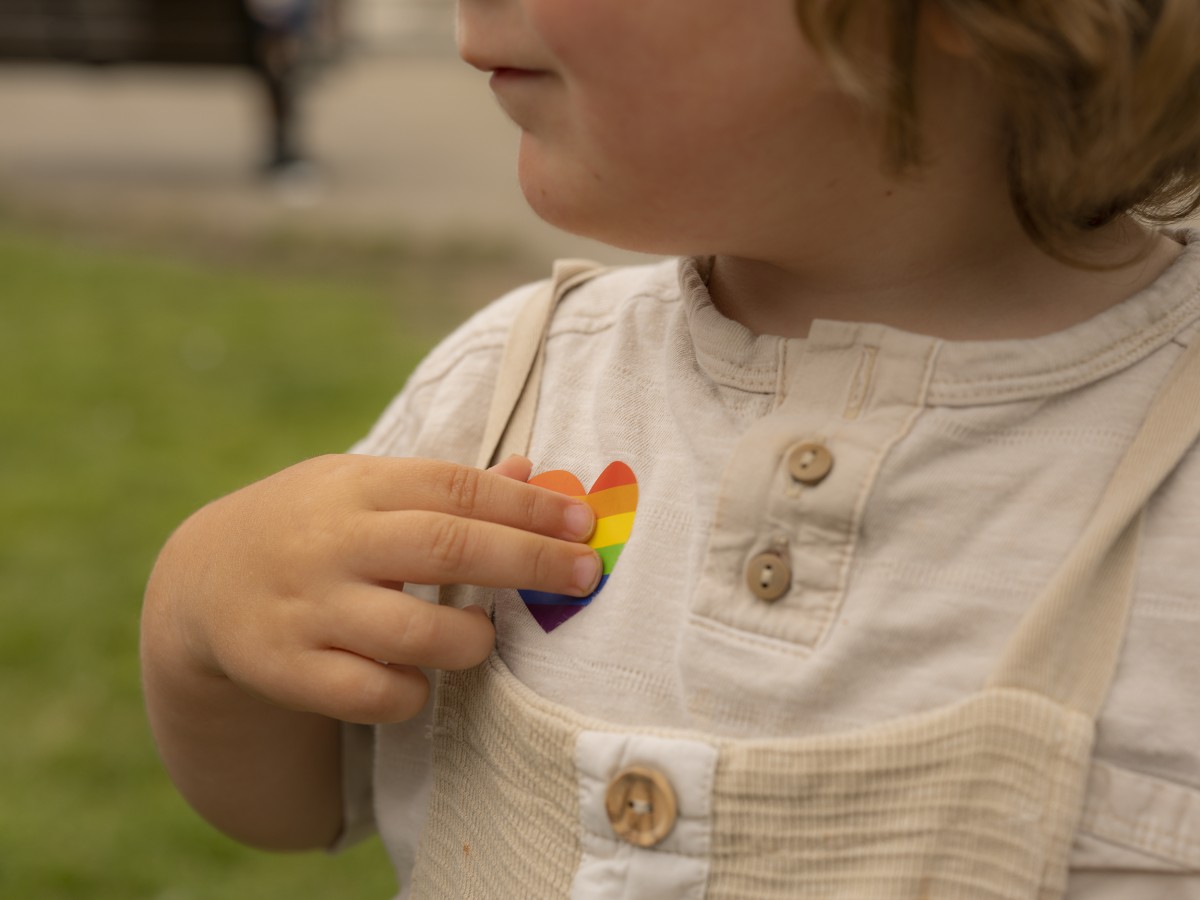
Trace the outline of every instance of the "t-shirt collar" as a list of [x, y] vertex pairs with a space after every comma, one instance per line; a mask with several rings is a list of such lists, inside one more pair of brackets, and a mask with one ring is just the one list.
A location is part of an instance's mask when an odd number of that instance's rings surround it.
[[725, 316], [713, 304], [705, 283], [712, 264], [711, 258], [683, 258], [679, 264], [679, 284], [687, 306], [689, 326], [699, 366], [710, 377], [723, 385], [761, 393], [774, 392], [782, 382], [784, 361], [806, 352], [827, 352], [868, 345], [883, 353], [897, 351], [907, 356], [935, 349], [936, 362], [924, 398], [931, 405], [970, 405], [1042, 397], [1073, 390], [1132, 365], [1165, 344], [1195, 330], [1200, 317], [1200, 232], [1183, 230], [1171, 234], [1185, 246], [1175, 261], [1154, 283], [1116, 306], [1066, 329], [1030, 339], [985, 341], [948, 341], [869, 323], [816, 320], [805, 339], [756, 334]]

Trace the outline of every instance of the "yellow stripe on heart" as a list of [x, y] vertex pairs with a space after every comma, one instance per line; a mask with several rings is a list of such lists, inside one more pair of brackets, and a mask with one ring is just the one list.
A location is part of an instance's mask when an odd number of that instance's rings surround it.
[[600, 548], [626, 542], [631, 533], [635, 517], [635, 512], [630, 512], [602, 517], [597, 520], [595, 530], [587, 545], [593, 548]]

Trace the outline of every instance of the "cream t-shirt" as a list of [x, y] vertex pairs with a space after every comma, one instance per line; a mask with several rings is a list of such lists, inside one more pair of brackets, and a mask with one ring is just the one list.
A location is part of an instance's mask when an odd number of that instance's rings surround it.
[[[610, 722], [742, 737], [778, 737], [835, 733], [954, 703], [980, 687], [1027, 606], [1074, 542], [1168, 369], [1200, 329], [1200, 239], [1187, 233], [1178, 261], [1152, 287], [1081, 325], [1031, 341], [951, 342], [870, 324], [818, 321], [804, 340], [754, 335], [713, 308], [703, 282], [704, 261], [685, 260], [611, 271], [575, 290], [561, 302], [551, 326], [530, 454], [535, 472], [565, 468], [587, 486], [614, 460], [631, 466], [640, 493], [632, 532], [604, 589], [587, 608], [548, 634], [538, 626], [515, 590], [493, 591], [499, 653], [520, 681], [551, 701]], [[1083, 824], [1072, 852], [1069, 898], [1200, 897], [1200, 450], [1193, 450], [1148, 508], [1133, 611], [1120, 668], [1100, 723]], [[426, 358], [357, 453], [441, 457], [473, 464], [509, 324], [531, 288], [521, 288], [479, 313]], [[362, 734], [351, 733], [348, 807], [351, 829], [368, 801], [403, 882], [418, 838], [428, 786], [428, 719], [375, 729], [369, 755]], [[791, 570], [786, 592], [768, 603], [752, 588], [754, 559], [775, 553]], [[815, 486], [797, 481], [788, 462], [808, 443], [829, 449], [833, 469]]]

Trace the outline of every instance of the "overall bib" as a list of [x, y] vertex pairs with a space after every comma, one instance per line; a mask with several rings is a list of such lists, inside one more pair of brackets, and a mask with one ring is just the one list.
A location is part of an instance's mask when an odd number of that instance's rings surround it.
[[[435, 713], [433, 789], [412, 883], [412, 896], [429, 900], [468, 898], [643, 898], [903, 900], [1051, 900], [1065, 892], [1069, 848], [1082, 812], [1097, 718], [1113, 678], [1130, 610], [1143, 508], [1200, 433], [1200, 346], [1193, 344], [1168, 376], [1087, 526], [1053, 578], [1037, 596], [979, 691], [952, 705], [839, 734], [780, 739], [734, 739], [678, 730], [624, 729], [544, 700], [520, 683], [497, 655], [471, 671], [441, 674]], [[506, 350], [479, 462], [526, 449], [536, 404], [544, 338], [558, 298], [593, 273], [581, 263], [562, 263], [550, 287], [534, 296], [518, 318]], [[614, 790], [633, 770], [647, 791], [624, 795], [629, 809], [613, 809]], [[704, 800], [670, 808], [673, 784]]]

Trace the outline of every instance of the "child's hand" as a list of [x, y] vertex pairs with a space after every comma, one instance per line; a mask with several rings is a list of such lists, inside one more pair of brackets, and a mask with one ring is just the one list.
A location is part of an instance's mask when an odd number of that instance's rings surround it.
[[404, 582], [529, 588], [585, 596], [594, 586], [600, 573], [597, 555], [584, 544], [595, 522], [586, 504], [527, 483], [529, 460], [513, 457], [489, 472], [432, 460], [330, 455], [304, 462], [210, 504], [184, 523], [164, 549], [147, 590], [147, 605], [158, 609], [146, 618], [182, 657], [177, 664], [229, 679], [245, 691], [284, 708], [358, 722], [400, 721], [418, 713], [428, 697], [428, 683], [417, 667], [462, 669], [484, 661], [494, 642], [494, 627], [480, 608], [463, 610], [427, 603], [403, 592]]

